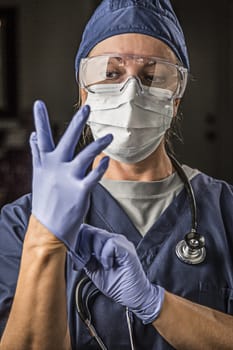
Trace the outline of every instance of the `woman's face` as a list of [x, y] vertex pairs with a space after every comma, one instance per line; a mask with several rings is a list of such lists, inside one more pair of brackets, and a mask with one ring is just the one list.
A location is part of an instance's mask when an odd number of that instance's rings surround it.
[[[112, 53], [147, 56], [158, 57], [164, 59], [173, 63], [178, 63], [178, 60], [173, 52], [166, 44], [159, 40], [150, 36], [141, 34], [131, 33], [117, 35], [106, 39], [97, 44], [90, 52], [89, 57]], [[83, 89], [81, 89], [81, 98], [82, 106], [85, 102], [87, 97], [87, 92]], [[133, 71], [136, 67], [132, 64], [130, 75], [135, 75], [138, 73]], [[177, 99], [174, 108], [174, 113], [176, 114], [177, 107], [179, 103]]]

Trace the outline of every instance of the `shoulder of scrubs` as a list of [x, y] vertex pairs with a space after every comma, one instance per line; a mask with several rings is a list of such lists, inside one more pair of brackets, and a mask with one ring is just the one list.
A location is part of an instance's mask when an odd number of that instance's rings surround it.
[[224, 216], [224, 212], [228, 213], [229, 217], [233, 219], [233, 185], [222, 180], [217, 179], [209, 176], [203, 173], [200, 173], [199, 176], [195, 177], [191, 182], [194, 187], [195, 190], [204, 197], [206, 193], [211, 193], [211, 197], [214, 198], [214, 196], [217, 200], [213, 202], [211, 206], [219, 206], [223, 209], [221, 211]]
[[[216, 247], [223, 250], [221, 254], [229, 254], [232, 266], [232, 272], [233, 270], [233, 233], [232, 229], [233, 225], [233, 186], [227, 182], [213, 178], [202, 173], [198, 175], [191, 181], [193, 188], [197, 204], [198, 222], [199, 229], [206, 233], [206, 239], [211, 236], [216, 242]], [[232, 284], [233, 282], [233, 273], [232, 275]], [[223, 248], [223, 243], [226, 246]]]
[[[218, 218], [222, 221], [229, 224], [233, 223], [233, 185], [223, 180], [214, 178], [201, 172], [192, 179], [191, 178], [191, 183], [193, 188], [197, 203], [198, 212], [200, 216], [206, 215], [209, 211], [217, 221], [216, 213], [218, 213]], [[232, 227], [228, 225], [226, 227], [231, 228], [229, 232], [232, 232]]]
[[31, 195], [29, 194], [21, 197], [12, 203], [4, 206], [1, 211], [0, 218], [0, 337], [2, 336], [9, 314], [16, 287], [21, 256], [24, 238], [28, 223], [29, 217], [31, 213]]

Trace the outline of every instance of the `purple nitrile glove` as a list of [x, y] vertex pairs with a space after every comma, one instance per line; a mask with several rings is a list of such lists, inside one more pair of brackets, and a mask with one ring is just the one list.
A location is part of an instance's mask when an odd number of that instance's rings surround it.
[[146, 276], [136, 252], [134, 245], [124, 236], [119, 234], [110, 233], [104, 230], [93, 227], [89, 225], [83, 224], [79, 231], [76, 244], [75, 253], [71, 254], [75, 264], [80, 267], [84, 267], [85, 272], [101, 292], [118, 303], [129, 308], [132, 312], [146, 324], [153, 322], [158, 316], [162, 307], [164, 299], [164, 288], [151, 284]]
[[86, 171], [96, 156], [104, 150], [112, 140], [112, 136], [108, 135], [92, 143], [74, 157], [75, 149], [83, 128], [89, 115], [90, 110], [89, 106], [85, 106], [78, 111], [74, 116], [57, 146], [55, 147], [51, 131], [47, 110], [44, 103], [40, 101], [36, 101], [34, 105], [34, 117], [36, 132], [33, 132], [30, 139], [33, 161], [32, 205], [32, 214], [60, 240], [66, 245], [69, 250], [73, 249], [75, 245], [77, 233], [88, 210], [89, 198], [90, 191], [96, 185], [103, 175], [107, 168], [109, 159], [106, 157], [101, 160], [98, 166], [86, 175]]

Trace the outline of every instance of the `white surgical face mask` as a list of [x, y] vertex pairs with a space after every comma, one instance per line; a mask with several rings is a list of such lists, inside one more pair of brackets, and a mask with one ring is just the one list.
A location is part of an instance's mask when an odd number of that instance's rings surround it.
[[104, 151], [104, 153], [114, 159], [124, 163], [136, 163], [146, 158], [156, 150], [161, 142], [166, 131], [170, 126], [173, 115], [173, 104], [172, 93], [168, 90], [150, 87], [150, 92], [143, 86], [144, 91], [139, 93], [139, 86], [137, 80], [133, 78], [131, 78], [120, 93], [118, 84], [105, 85], [107, 84], [91, 86], [94, 93], [89, 93], [86, 102], [91, 108], [91, 112], [88, 120], [93, 136], [95, 140], [109, 133], [113, 134], [114, 140]]

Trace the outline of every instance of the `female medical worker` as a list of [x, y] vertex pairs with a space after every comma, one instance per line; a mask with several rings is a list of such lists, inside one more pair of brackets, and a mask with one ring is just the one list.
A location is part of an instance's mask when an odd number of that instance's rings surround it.
[[[186, 179], [165, 151], [165, 135], [175, 115], [184, 90], [189, 63], [182, 31], [169, 1], [160, 0], [104, 0], [94, 14], [86, 28], [76, 59], [76, 70], [81, 88], [82, 108], [77, 112], [57, 146], [54, 145], [45, 105], [39, 100], [34, 105], [35, 129], [30, 138], [33, 158], [33, 182], [32, 197], [27, 195], [2, 209], [0, 227], [0, 312], [1, 350], [58, 349], [195, 349], [233, 349], [233, 214], [233, 200], [232, 189], [228, 184], [211, 178], [186, 166], [182, 166]], [[74, 157], [75, 146], [87, 121], [95, 140]], [[177, 244], [191, 231], [191, 244], [199, 241], [198, 254], [194, 256]], [[94, 340], [87, 328], [88, 317], [98, 335]], [[197, 214], [194, 206], [190, 209], [189, 201], [192, 197], [192, 189], [196, 198]], [[193, 189], [186, 184], [190, 181]]]

